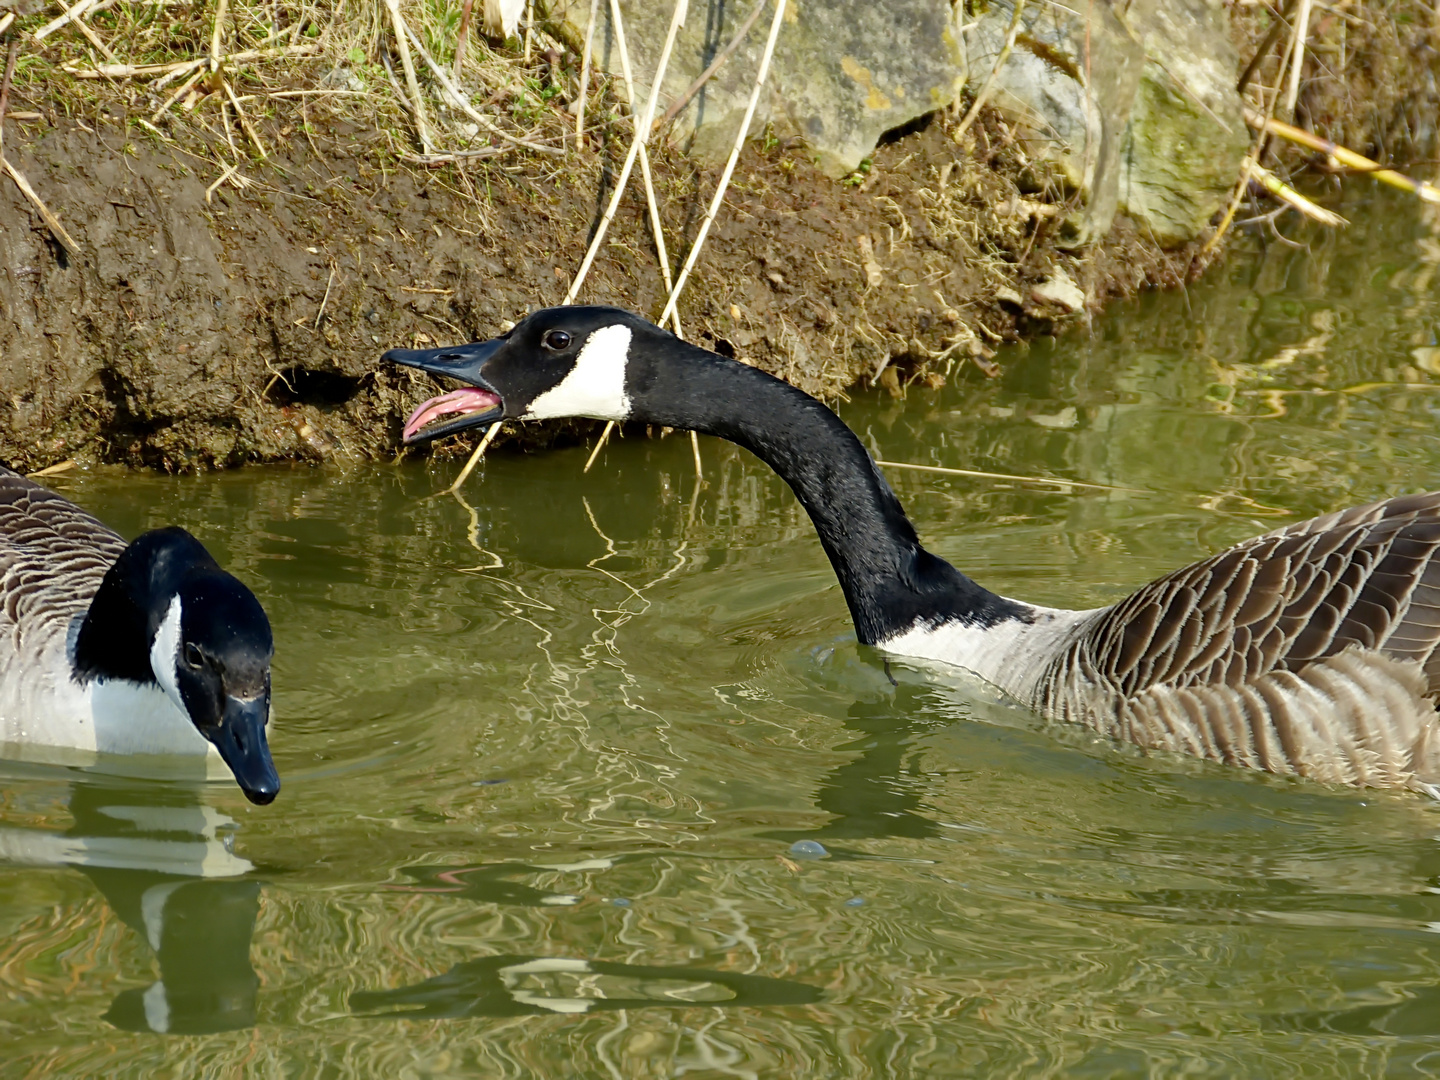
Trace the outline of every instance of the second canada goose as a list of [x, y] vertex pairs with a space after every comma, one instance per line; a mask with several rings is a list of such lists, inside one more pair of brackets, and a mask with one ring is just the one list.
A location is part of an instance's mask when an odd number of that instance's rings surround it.
[[270, 804], [281, 787], [265, 738], [271, 698], [270, 671], [273, 643], [268, 618], [252, 591], [219, 567], [195, 537], [177, 526], [152, 530], [129, 543], [74, 503], [11, 470], [0, 468], [0, 747], [50, 747], [118, 754], [201, 755], [216, 751], [252, 803]]
[[493, 340], [433, 350], [391, 350], [383, 359], [461, 381], [466, 386], [422, 404], [405, 425], [404, 439], [414, 442], [508, 419], [588, 417], [664, 425], [722, 437], [751, 451], [786, 480], [811, 518], [839, 580], [861, 642], [897, 655], [939, 661], [969, 669], [1048, 718], [1078, 723], [1118, 740], [1246, 767], [1357, 786], [1410, 787], [1435, 795], [1440, 781], [1440, 649], [1440, 493], [1399, 497], [1305, 521], [1253, 539], [1155, 580], [1115, 605], [1080, 611], [1036, 606], [990, 592], [923, 548], [900, 503], [856, 436], [822, 403], [762, 371], [698, 348], [619, 308], [577, 306], [539, 310]]

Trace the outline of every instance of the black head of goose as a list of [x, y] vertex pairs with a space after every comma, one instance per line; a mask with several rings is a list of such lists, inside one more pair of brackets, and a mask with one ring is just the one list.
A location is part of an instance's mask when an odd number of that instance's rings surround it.
[[244, 584], [220, 568], [200, 542], [182, 528], [168, 527], [146, 532], [127, 545], [117, 534], [63, 497], [5, 468], [0, 473], [0, 742], [25, 747], [45, 746], [125, 754], [205, 755], [213, 746], [251, 802], [269, 804], [281, 787], [265, 738], [270, 708], [271, 628], [261, 604]]
[[1040, 607], [993, 594], [923, 548], [896, 497], [855, 435], [821, 402], [757, 369], [700, 349], [619, 308], [577, 306], [540, 310], [493, 340], [433, 350], [391, 350], [383, 359], [461, 381], [466, 386], [424, 403], [405, 424], [404, 439], [411, 443], [506, 419], [587, 417], [661, 424], [725, 438], [755, 453], [790, 485], [813, 521], [840, 582], [861, 642], [896, 654], [966, 667], [1048, 717], [1077, 722], [1116, 739], [1278, 773], [1362, 786], [1409, 786], [1435, 794], [1440, 780], [1440, 648], [1440, 493], [1398, 498], [1313, 519], [1249, 541], [1152, 582], [1111, 607], [1078, 612]]

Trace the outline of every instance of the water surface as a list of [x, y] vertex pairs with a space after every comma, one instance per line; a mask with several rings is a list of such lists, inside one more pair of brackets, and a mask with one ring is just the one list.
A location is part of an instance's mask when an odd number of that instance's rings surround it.
[[[39, 765], [0, 765], [0, 1037], [7, 1075], [406, 1077], [1378, 1075], [1440, 1072], [1440, 810], [1414, 796], [1345, 791], [1121, 748], [1013, 710], [975, 685], [893, 665], [855, 644], [840, 594], [808, 523], [783, 484], [741, 450], [702, 439], [707, 485], [698, 489], [688, 439], [617, 441], [586, 476], [584, 447], [533, 457], [496, 455], [457, 497], [429, 498], [453, 479], [456, 464], [268, 469], [177, 479], [100, 470], [55, 478], [55, 486], [128, 533], [170, 521], [188, 526], [262, 597], [276, 629], [274, 753], [286, 787], [272, 807], [252, 808], [233, 786], [129, 781]], [[1084, 334], [1009, 352], [999, 379], [955, 371], [945, 390], [859, 396], [839, 409], [879, 458], [1087, 483], [1071, 487], [894, 470], [890, 476], [927, 543], [990, 587], [1043, 604], [1093, 607], [1183, 563], [1302, 516], [1440, 484], [1439, 232], [1399, 199], [1349, 209], [1356, 226], [1298, 249], [1256, 243], [1197, 287], [1120, 306]]]

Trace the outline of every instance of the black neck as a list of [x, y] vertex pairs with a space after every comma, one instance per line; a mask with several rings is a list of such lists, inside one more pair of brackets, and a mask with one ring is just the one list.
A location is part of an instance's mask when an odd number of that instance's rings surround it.
[[142, 534], [127, 547], [106, 573], [82, 623], [75, 643], [74, 674], [83, 683], [95, 678], [122, 679], [140, 683], [155, 682], [148, 650], [156, 630], [186, 575], [218, 571], [218, 567], [200, 543], [180, 527], [167, 527]]
[[632, 399], [631, 418], [718, 436], [750, 450], [789, 484], [813, 522], [842, 587], [861, 643], [874, 644], [910, 628], [921, 619], [929, 625], [954, 618], [983, 626], [1022, 613], [1024, 607], [987, 591], [923, 548], [901, 504], [854, 433], [824, 404], [766, 373], [669, 338], [646, 348], [639, 341], [632, 346], [626, 384]]

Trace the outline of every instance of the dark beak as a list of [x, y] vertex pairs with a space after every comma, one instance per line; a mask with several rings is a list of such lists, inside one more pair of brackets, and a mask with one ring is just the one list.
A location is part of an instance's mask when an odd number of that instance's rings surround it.
[[[426, 401], [408, 418], [404, 431], [404, 442], [409, 443], [425, 441], [478, 426], [488, 426], [504, 418], [505, 409], [499, 394], [486, 380], [483, 373], [484, 364], [506, 343], [504, 337], [488, 341], [431, 350], [390, 350], [383, 354], [381, 360], [466, 382], [470, 388], [455, 391]], [[438, 424], [432, 423], [445, 415], [457, 418]]]
[[280, 789], [281, 784], [270, 754], [266, 737], [266, 724], [269, 712], [269, 692], [245, 699], [228, 696], [222, 721], [218, 729], [205, 733], [232, 771], [241, 789], [250, 801], [259, 805], [267, 805], [274, 800]]

